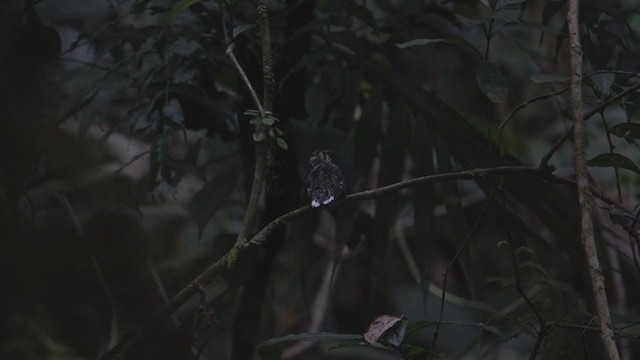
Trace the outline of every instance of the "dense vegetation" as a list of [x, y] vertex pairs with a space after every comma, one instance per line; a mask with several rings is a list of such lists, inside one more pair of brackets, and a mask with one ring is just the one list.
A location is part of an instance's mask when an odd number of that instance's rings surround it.
[[[1, 300], [0, 359], [252, 359], [307, 358], [311, 359], [442, 358], [605, 358], [612, 355], [602, 340], [597, 299], [607, 299], [613, 333], [621, 359], [640, 357], [638, 228], [638, 143], [640, 128], [636, 107], [640, 97], [640, 2], [580, 1], [580, 40], [582, 47], [582, 113], [587, 123], [587, 160], [595, 239], [607, 292], [592, 289], [591, 261], [585, 253], [574, 167], [572, 74], [566, 2], [549, 0], [437, 1], [331, 0], [327, 1], [155, 0], [101, 1], [7, 0], [0, 4], [0, 254]], [[305, 188], [309, 156], [314, 149], [327, 149], [346, 177], [347, 196], [328, 207], [311, 210]]]

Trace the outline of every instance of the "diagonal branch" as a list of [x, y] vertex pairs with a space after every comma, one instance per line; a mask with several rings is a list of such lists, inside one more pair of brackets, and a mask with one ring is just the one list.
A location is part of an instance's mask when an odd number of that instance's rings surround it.
[[[188, 286], [183, 289], [168, 303], [163, 312], [163, 317], [169, 316], [212, 280], [234, 263], [236, 258], [243, 253], [250, 247], [264, 243], [272, 232], [279, 227], [284, 225], [302, 214], [315, 209], [310, 206], [305, 206], [289, 212], [272, 221], [247, 241], [237, 242], [229, 252], [211, 265], [193, 280]], [[544, 178], [554, 177], [547, 170], [535, 167], [519, 166], [505, 166], [492, 168], [482, 168], [458, 172], [429, 175], [400, 182], [374, 189], [351, 194], [332, 206], [338, 206], [345, 202], [358, 201], [377, 198], [388, 193], [395, 192], [405, 188], [437, 182], [456, 180], [472, 180], [488, 176], [516, 174], [516, 175], [527, 174]]]
[[[230, 251], [212, 264], [195, 278], [191, 283], [184, 288], [171, 300], [167, 303], [165, 307], [155, 319], [148, 324], [146, 328], [141, 331], [139, 336], [150, 332], [157, 324], [173, 314], [179, 308], [208, 285], [213, 279], [232, 266], [239, 255], [243, 254], [249, 248], [260, 245], [266, 241], [271, 233], [279, 227], [284, 225], [306, 212], [317, 210], [308, 205], [289, 212], [272, 221], [249, 239], [242, 241], [237, 241]], [[544, 168], [521, 166], [502, 166], [504, 167], [484, 168], [455, 172], [430, 175], [399, 182], [382, 187], [351, 194], [336, 203], [331, 207], [339, 206], [346, 202], [372, 199], [407, 188], [436, 182], [462, 180], [476, 180], [482, 177], [504, 175], [520, 175], [527, 174], [545, 179], [551, 182], [569, 185], [576, 185], [571, 181], [559, 178], [551, 174], [551, 168]], [[129, 346], [125, 343], [124, 347]]]
[[[587, 112], [583, 114], [583, 119], [587, 120], [604, 110], [605, 108], [628, 95], [634, 92], [640, 88], [640, 82], [630, 87], [616, 95], [610, 98], [606, 101], [594, 108]], [[563, 136], [557, 141], [542, 159], [540, 165], [541, 167], [545, 167], [550, 159], [555, 153], [572, 135], [574, 131], [574, 125], [571, 125], [567, 130]]]
[[585, 120], [582, 110], [582, 58], [583, 54], [580, 41], [579, 22], [578, 23], [579, 0], [569, 0], [567, 19], [569, 29], [570, 59], [570, 66], [571, 78], [570, 83], [571, 93], [576, 176], [581, 220], [581, 236], [597, 310], [601, 332], [601, 337], [609, 360], [619, 360], [619, 355], [615, 342], [612, 328], [605, 287], [605, 280], [599, 262], [595, 240], [593, 223], [591, 211], [591, 195], [585, 157], [586, 139], [586, 131]]

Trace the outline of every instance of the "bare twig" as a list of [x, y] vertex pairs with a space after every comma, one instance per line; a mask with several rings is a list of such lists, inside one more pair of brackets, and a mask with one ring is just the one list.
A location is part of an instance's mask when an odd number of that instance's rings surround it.
[[498, 189], [498, 187], [496, 187], [487, 200], [485, 205], [477, 217], [475, 222], [464, 241], [454, 256], [443, 274], [442, 295], [440, 301], [440, 309], [438, 319], [436, 323], [436, 328], [433, 335], [429, 358], [433, 358], [436, 353], [436, 345], [444, 312], [445, 298], [447, 284], [448, 274], [455, 264], [458, 258], [475, 233], [484, 215], [492, 203]]
[[571, 126], [560, 139], [557, 140], [551, 148], [543, 157], [540, 163], [540, 167], [547, 166], [548, 162], [551, 158], [564, 143], [572, 136], [573, 126]]
[[256, 10], [258, 14], [258, 22], [261, 34], [262, 52], [263, 87], [263, 103], [265, 112], [271, 112], [273, 107], [275, 90], [275, 76], [273, 68], [273, 57], [271, 43], [271, 37], [269, 23], [268, 9], [266, 0], [257, 0], [256, 5]]
[[518, 112], [532, 103], [542, 100], [550, 98], [561, 94], [568, 90], [568, 86], [561, 89], [551, 93], [547, 93], [533, 98], [525, 102], [518, 105], [498, 127], [500, 133], [504, 128], [508, 123]]
[[[251, 247], [265, 242], [274, 230], [303, 214], [314, 209], [310, 206], [305, 206], [289, 212], [279, 217], [268, 224], [247, 241], [237, 241], [230, 251], [212, 264], [200, 274], [187, 286], [180, 291], [165, 307], [155, 320], [148, 324], [147, 329], [142, 330], [141, 335], [156, 326], [157, 322], [171, 315], [201, 289], [205, 287], [217, 276], [234, 264], [237, 257]], [[349, 195], [337, 202], [332, 206], [339, 206], [344, 202], [374, 199], [386, 194], [410, 187], [436, 182], [456, 180], [472, 180], [487, 176], [518, 174], [528, 174], [554, 181], [559, 179], [550, 174], [549, 169], [541, 169], [536, 167], [518, 166], [506, 166], [491, 168], [482, 168], [464, 171], [424, 176], [392, 184], [375, 189], [360, 192]], [[124, 347], [130, 346], [126, 343]]]
[[554, 92], [541, 95], [533, 98], [517, 106], [502, 122], [498, 127], [498, 136], [500, 148], [501, 155], [504, 155], [505, 150], [503, 144], [503, 132], [504, 128], [509, 122], [518, 112], [532, 103], [559, 95], [565, 92], [569, 87], [565, 87], [561, 89]]
[[[609, 147], [609, 154], [613, 154], [615, 149], [615, 145], [613, 143], [611, 136], [610, 127], [609, 127], [605, 117], [604, 112], [600, 112], [600, 116], [605, 132]], [[614, 167], [614, 171], [616, 182], [616, 186], [618, 197], [618, 202], [622, 204], [622, 197], [620, 179], [618, 167]]]
[[580, 41], [579, 22], [578, 23], [579, 0], [569, 0], [567, 19], [569, 29], [570, 59], [570, 80], [572, 108], [576, 177], [578, 188], [578, 192], [581, 221], [581, 235], [597, 309], [603, 344], [610, 360], [619, 360], [619, 354], [615, 343], [608, 306], [604, 278], [599, 262], [595, 241], [593, 223], [591, 211], [591, 202], [590, 189], [585, 157], [586, 139], [586, 131], [585, 120], [582, 110], [582, 58], [583, 54]]
[[[579, 330], [583, 332], [587, 331], [601, 333], [601, 328], [596, 326], [582, 325], [577, 324], [559, 323], [554, 323], [553, 326], [558, 328], [562, 328], [575, 330]], [[637, 334], [632, 332], [627, 333], [622, 331], [622, 327], [618, 329], [615, 329], [614, 333], [616, 337], [637, 339]], [[632, 325], [636, 326], [639, 324], [635, 323]]]
[[235, 56], [234, 51], [235, 45], [236, 44], [232, 43], [227, 47], [226, 52], [227, 56], [229, 56], [239, 73], [243, 81], [247, 87], [253, 99], [255, 104], [261, 115], [263, 119], [266, 114], [256, 92], [247, 76], [242, 67]]
[[[583, 114], [583, 119], [586, 120], [590, 119], [591, 117], [600, 112], [613, 103], [632, 93], [640, 88], [640, 82], [631, 87], [612, 97], [608, 99], [604, 102], [593, 109]], [[565, 133], [552, 147], [549, 151], [542, 159], [540, 163], [540, 167], [545, 167], [550, 159], [555, 153], [573, 134], [574, 128], [573, 124]]]
[[[537, 101], [547, 99], [561, 94], [567, 91], [568, 87], [566, 87], [548, 94], [544, 94], [537, 96], [532, 99], [526, 101], [519, 105], [502, 121], [498, 127], [498, 140], [500, 144], [500, 156], [504, 156], [505, 154], [504, 146], [502, 136], [505, 127], [518, 112], [533, 103]], [[543, 165], [547, 165], [544, 161]]]
[[504, 214], [505, 223], [507, 228], [507, 240], [510, 250], [512, 263], [514, 271], [515, 285], [516, 290], [520, 296], [526, 303], [538, 320], [539, 326], [537, 333], [536, 341], [533, 349], [530, 354], [529, 359], [534, 360], [539, 353], [543, 342], [546, 336], [548, 328], [548, 325], [545, 319], [526, 293], [523, 288], [517, 256], [517, 253], [514, 244], [509, 211], [507, 211], [506, 198], [504, 191], [501, 191], [502, 207]]

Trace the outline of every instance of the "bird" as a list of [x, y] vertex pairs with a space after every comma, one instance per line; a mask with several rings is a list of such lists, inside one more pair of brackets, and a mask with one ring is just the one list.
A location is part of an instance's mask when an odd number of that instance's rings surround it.
[[336, 200], [343, 192], [345, 188], [345, 181], [341, 170], [333, 163], [332, 159], [327, 150], [314, 150], [311, 155], [309, 161], [311, 169], [307, 177], [307, 193], [311, 201], [311, 207], [318, 207], [322, 205], [327, 205]]

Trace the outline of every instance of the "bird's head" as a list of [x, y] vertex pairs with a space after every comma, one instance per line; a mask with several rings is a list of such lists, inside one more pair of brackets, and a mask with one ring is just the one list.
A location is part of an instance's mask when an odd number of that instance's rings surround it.
[[332, 163], [332, 159], [328, 150], [320, 149], [316, 150], [314, 150], [311, 155], [309, 160], [311, 167], [315, 167], [323, 162], [328, 162]]

